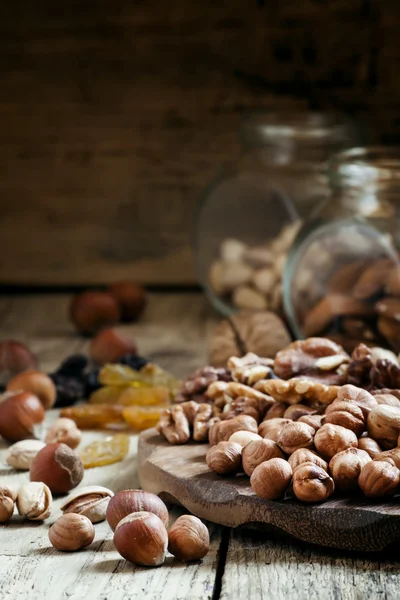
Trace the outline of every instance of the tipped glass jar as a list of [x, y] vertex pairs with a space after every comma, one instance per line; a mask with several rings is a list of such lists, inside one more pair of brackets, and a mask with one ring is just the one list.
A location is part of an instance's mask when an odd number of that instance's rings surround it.
[[287, 255], [301, 223], [330, 192], [326, 172], [326, 161], [335, 152], [355, 144], [354, 128], [345, 118], [328, 114], [308, 113], [263, 113], [252, 113], [244, 119], [240, 131], [240, 138], [243, 154], [236, 164], [226, 167], [222, 175], [206, 189], [201, 204], [196, 225], [195, 248], [199, 280], [215, 308], [226, 316], [238, 309], [270, 309], [279, 313], [282, 309], [282, 276]]
[[330, 170], [331, 198], [303, 225], [289, 254], [284, 277], [284, 300], [286, 312], [296, 337], [327, 336], [343, 345], [350, 352], [359, 342], [387, 347], [400, 352], [400, 148], [356, 148], [339, 154], [333, 159]]

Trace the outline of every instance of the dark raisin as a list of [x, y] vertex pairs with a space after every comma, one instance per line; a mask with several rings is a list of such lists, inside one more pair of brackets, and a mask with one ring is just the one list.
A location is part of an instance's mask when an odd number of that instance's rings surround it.
[[54, 373], [49, 375], [56, 387], [57, 393], [55, 407], [63, 407], [71, 405], [85, 397], [85, 389], [83, 383], [77, 379], [57, 373]]
[[121, 364], [127, 365], [133, 369], [138, 371], [148, 363], [150, 361], [146, 358], [141, 356], [130, 354], [126, 354], [121, 358], [117, 361]]
[[101, 383], [99, 381], [99, 377], [100, 369], [96, 368], [86, 372], [84, 376], [84, 380], [85, 393], [86, 397], [89, 397], [91, 393], [92, 393], [101, 387]]
[[56, 373], [64, 376], [71, 377], [77, 379], [81, 379], [83, 376], [83, 371], [87, 366], [89, 361], [87, 357], [81, 354], [75, 354], [77, 355], [72, 355], [62, 362], [60, 366], [56, 371]]

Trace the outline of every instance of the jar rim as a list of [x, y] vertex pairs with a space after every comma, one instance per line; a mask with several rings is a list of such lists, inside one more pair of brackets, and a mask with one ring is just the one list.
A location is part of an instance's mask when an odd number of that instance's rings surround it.
[[330, 162], [329, 169], [331, 182], [334, 187], [345, 185], [355, 187], [364, 186], [370, 184], [386, 184], [400, 181], [400, 146], [371, 146], [369, 147], [357, 147], [342, 151], [334, 155]]

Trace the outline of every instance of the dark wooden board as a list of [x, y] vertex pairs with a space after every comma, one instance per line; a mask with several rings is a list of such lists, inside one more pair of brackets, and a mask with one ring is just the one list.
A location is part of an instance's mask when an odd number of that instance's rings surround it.
[[400, 539], [400, 504], [396, 500], [384, 503], [373, 503], [360, 497], [348, 498], [334, 498], [320, 505], [307, 505], [291, 498], [274, 503], [256, 497], [249, 484], [249, 478], [245, 475], [223, 478], [210, 471], [204, 461], [208, 445], [202, 444], [170, 445], [153, 429], [142, 433], [139, 440], [138, 457], [139, 480], [144, 489], [165, 497], [171, 501], [180, 504], [199, 517], [228, 527], [248, 526], [260, 529], [276, 528], [303, 541], [336, 548], [361, 551], [379, 551]]

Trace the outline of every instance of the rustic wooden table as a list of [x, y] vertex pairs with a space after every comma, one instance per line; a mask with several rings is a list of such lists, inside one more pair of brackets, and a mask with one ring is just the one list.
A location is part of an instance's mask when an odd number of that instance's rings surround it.
[[[186, 565], [169, 558], [161, 568], [153, 569], [136, 567], [122, 560], [113, 548], [112, 535], [106, 523], [96, 525], [96, 538], [92, 546], [84, 551], [70, 554], [59, 553], [50, 546], [47, 534], [49, 525], [59, 514], [57, 499], [52, 518], [44, 523], [23, 522], [16, 514], [10, 522], [0, 527], [0, 598], [40, 600], [76, 600], [91, 598], [110, 600], [145, 598], [151, 600], [265, 598], [276, 600], [291, 599], [335, 599], [351, 600], [400, 598], [400, 559], [395, 551], [377, 555], [358, 555], [313, 547], [277, 536], [230, 530], [209, 524], [211, 536], [211, 551], [203, 561]], [[200, 294], [158, 294], [152, 296], [144, 319], [138, 324], [126, 327], [138, 341], [141, 351], [178, 375], [184, 376], [206, 361], [206, 340], [217, 320]], [[43, 369], [50, 370], [69, 354], [85, 350], [87, 342], [76, 335], [66, 317], [69, 297], [65, 295], [4, 296], [0, 298], [0, 325], [2, 338], [13, 337], [27, 342], [38, 355]], [[89, 470], [85, 474], [83, 484], [100, 484], [116, 490], [138, 486], [136, 467], [137, 436], [132, 435], [129, 456], [123, 463]], [[28, 479], [27, 473], [16, 474], [4, 466], [0, 456], [1, 479], [17, 486]], [[101, 437], [102, 433], [86, 432], [84, 442]], [[56, 411], [50, 411], [46, 420], [46, 425], [56, 417]], [[178, 509], [173, 509], [172, 518], [180, 514]], [[4, 443], [0, 454], [4, 454]]]

